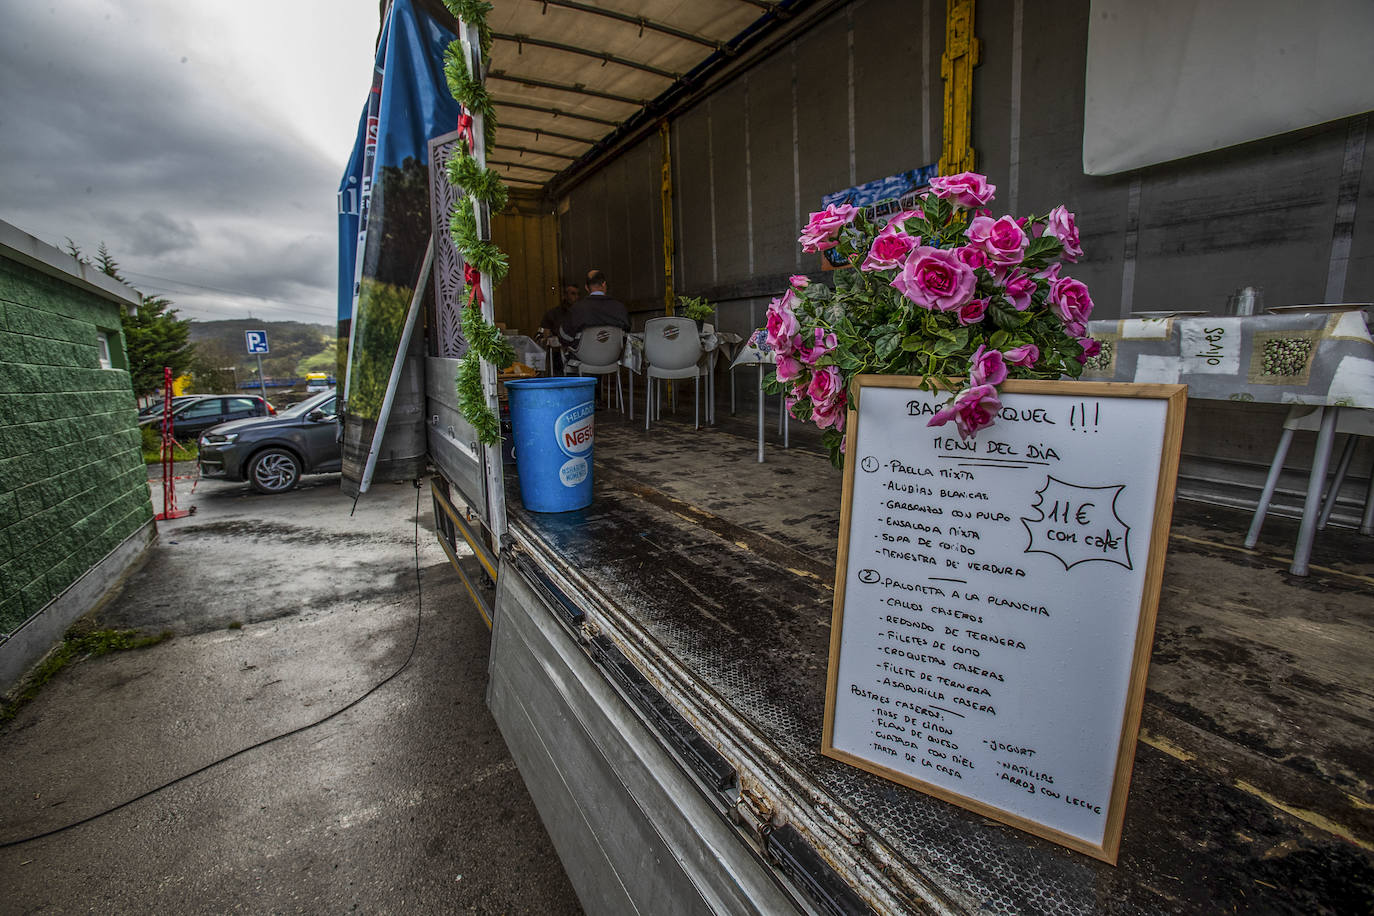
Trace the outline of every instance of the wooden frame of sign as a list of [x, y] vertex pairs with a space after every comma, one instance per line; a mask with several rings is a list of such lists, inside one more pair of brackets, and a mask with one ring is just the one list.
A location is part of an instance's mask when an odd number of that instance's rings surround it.
[[1187, 386], [1162, 384], [1007, 381], [996, 423], [964, 441], [953, 424], [930, 428], [927, 420], [950, 396], [921, 390], [919, 377], [858, 376], [852, 386], [822, 750], [823, 754], [1112, 864], [1117, 861], [1170, 525]]

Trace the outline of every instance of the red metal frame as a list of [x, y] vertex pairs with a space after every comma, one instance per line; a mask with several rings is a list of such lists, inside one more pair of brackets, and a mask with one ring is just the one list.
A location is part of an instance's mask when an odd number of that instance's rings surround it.
[[167, 520], [185, 517], [194, 513], [194, 507], [180, 510], [176, 508], [173, 451], [176, 443], [173, 437], [172, 409], [173, 405], [173, 375], [170, 367], [164, 367], [164, 404], [160, 453], [162, 470], [163, 512], [154, 515], [156, 520]]

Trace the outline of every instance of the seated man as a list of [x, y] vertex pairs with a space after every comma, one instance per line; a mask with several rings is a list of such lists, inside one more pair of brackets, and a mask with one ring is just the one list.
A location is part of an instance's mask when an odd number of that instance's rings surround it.
[[565, 348], [570, 347], [575, 351], [577, 341], [582, 331], [589, 327], [602, 326], [612, 326], [627, 331], [631, 328], [626, 305], [607, 295], [607, 283], [603, 273], [598, 269], [593, 269], [587, 273], [586, 284], [588, 295], [574, 304], [563, 321], [558, 333]]
[[575, 285], [570, 284], [563, 287], [563, 295], [560, 303], [547, 311], [541, 320], [538, 333], [540, 344], [550, 348], [550, 375], [562, 375], [564, 371], [563, 356], [560, 348], [559, 332], [572, 307], [579, 300], [578, 289]]

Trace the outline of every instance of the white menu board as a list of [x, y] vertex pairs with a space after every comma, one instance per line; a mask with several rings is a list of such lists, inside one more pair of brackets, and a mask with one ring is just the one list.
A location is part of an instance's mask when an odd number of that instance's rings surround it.
[[1139, 720], [1169, 526], [1186, 394], [1186, 386], [1067, 382], [1006, 382], [996, 424], [963, 441], [952, 424], [930, 428], [927, 421], [949, 396], [917, 389], [919, 379], [862, 375], [854, 383], [856, 408], [850, 414], [823, 747], [824, 753], [1114, 864]]

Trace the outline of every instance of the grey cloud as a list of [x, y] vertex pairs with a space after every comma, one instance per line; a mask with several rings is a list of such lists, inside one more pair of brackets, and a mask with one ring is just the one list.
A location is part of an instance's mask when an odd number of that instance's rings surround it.
[[72, 19], [22, 5], [8, 12], [0, 42], [0, 217], [56, 245], [69, 236], [90, 253], [103, 240], [137, 286], [144, 277], [179, 278], [180, 288], [164, 280], [146, 280], [147, 292], [161, 286], [185, 314], [225, 317], [250, 309], [265, 318], [266, 307], [306, 320], [333, 321], [335, 291], [335, 191], [342, 168], [296, 139], [289, 125], [273, 122], [235, 99], [232, 86], [208, 87], [197, 80], [196, 60], [182, 64], [182, 52], [155, 37], [156, 22], [110, 20], [74, 37]]
[[195, 224], [188, 220], [180, 220], [159, 211], [146, 210], [134, 218], [122, 213], [107, 214], [106, 218], [109, 224], [118, 228], [130, 246], [126, 255], [137, 256], [141, 255], [158, 256], [172, 252], [195, 248], [200, 240]]

